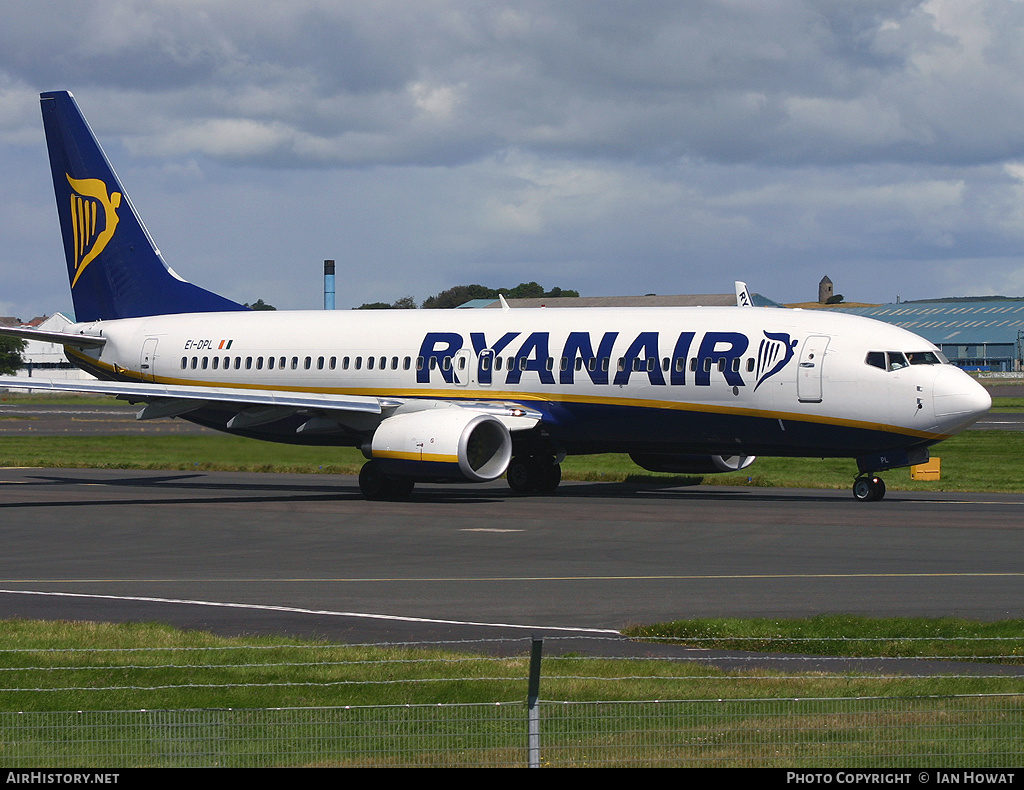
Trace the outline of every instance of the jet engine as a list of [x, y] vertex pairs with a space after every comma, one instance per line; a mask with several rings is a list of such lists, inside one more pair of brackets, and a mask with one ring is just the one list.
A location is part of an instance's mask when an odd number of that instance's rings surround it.
[[649, 471], [683, 474], [707, 474], [733, 472], [745, 469], [753, 463], [757, 456], [737, 455], [730, 456], [712, 455], [630, 454], [631, 459], [639, 466]]
[[511, 460], [512, 442], [508, 428], [495, 416], [470, 411], [457, 406], [400, 413], [381, 421], [370, 441], [367, 454], [378, 464], [381, 472], [388, 476], [426, 481], [431, 480], [481, 482], [495, 479], [504, 473]]

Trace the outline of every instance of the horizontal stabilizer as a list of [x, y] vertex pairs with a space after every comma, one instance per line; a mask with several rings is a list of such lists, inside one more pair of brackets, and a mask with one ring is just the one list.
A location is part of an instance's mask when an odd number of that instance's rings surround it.
[[100, 348], [106, 343], [106, 338], [97, 336], [17, 327], [0, 327], [0, 335], [10, 336], [28, 340], [53, 343], [80, 348]]

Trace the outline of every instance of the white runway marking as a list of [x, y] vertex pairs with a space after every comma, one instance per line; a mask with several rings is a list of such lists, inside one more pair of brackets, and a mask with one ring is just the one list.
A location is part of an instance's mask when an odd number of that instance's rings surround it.
[[580, 633], [589, 633], [618, 636], [619, 632], [613, 629], [604, 629], [480, 622], [397, 616], [380, 614], [308, 609], [296, 607], [281, 606], [149, 597], [15, 590], [0, 590], [0, 594], [28, 595], [158, 603], [182, 604], [212, 607], [256, 610], [355, 618], [395, 621], [402, 622], [470, 626], [512, 628]]

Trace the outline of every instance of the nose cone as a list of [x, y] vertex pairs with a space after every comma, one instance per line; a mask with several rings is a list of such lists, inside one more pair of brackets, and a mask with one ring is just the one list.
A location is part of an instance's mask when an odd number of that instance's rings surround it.
[[991, 408], [992, 402], [990, 395], [980, 384], [964, 372], [954, 367], [943, 365], [939, 371], [933, 386], [933, 402], [939, 430], [950, 435], [960, 432], [975, 422]]

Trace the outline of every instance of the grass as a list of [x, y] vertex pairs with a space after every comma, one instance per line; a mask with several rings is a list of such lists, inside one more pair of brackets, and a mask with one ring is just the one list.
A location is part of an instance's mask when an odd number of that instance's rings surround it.
[[[307, 447], [263, 442], [228, 435], [132, 436], [3, 437], [0, 430], [0, 467], [106, 468], [356, 474], [365, 459], [357, 449], [340, 447]], [[621, 454], [568, 457], [563, 464], [563, 480], [634, 482], [642, 484], [679, 485], [705, 484], [849, 489], [857, 469], [852, 459], [760, 458], [743, 472], [697, 477], [684, 477], [645, 472]], [[1019, 471], [1019, 459], [1024, 456], [1024, 432], [996, 431], [968, 431], [933, 447], [933, 455], [941, 457], [942, 475], [939, 481], [912, 481], [908, 469], [893, 470], [883, 475], [890, 490], [1024, 492], [1024, 482]]]
[[803, 619], [715, 619], [687, 620], [638, 627], [626, 630], [628, 635], [638, 638], [698, 646], [711, 649], [804, 654], [850, 657], [931, 657], [965, 659], [1013, 664], [1024, 664], [1024, 620], [1011, 620], [982, 623], [953, 618], [872, 618], [841, 614], [829, 614]]
[[[496, 658], [431, 648], [352, 646], [292, 639], [220, 637], [156, 625], [16, 621], [0, 622], [0, 712], [0, 747], [0, 764], [9, 769], [163, 766], [516, 766], [526, 762], [527, 643], [518, 657]], [[873, 767], [1016, 767], [1024, 746], [1017, 678], [936, 676], [930, 678], [872, 677], [865, 671], [829, 674], [791, 669], [783, 673], [752, 669], [734, 673], [696, 662], [547, 657], [543, 661], [541, 684], [541, 762], [546, 766]], [[855, 637], [875, 633], [869, 622], [853, 623]], [[883, 633], [900, 634], [901, 621], [882, 621]], [[747, 629], [739, 622], [720, 631]]]
[[[381, 647], [275, 637], [228, 638], [151, 623], [115, 624], [106, 623], [10, 620], [0, 622], [0, 710], [36, 711], [302, 707], [515, 702], [525, 700], [529, 646], [525, 639], [520, 656], [501, 658], [423, 646]], [[664, 699], [778, 698], [782, 697], [1019, 692], [1017, 679], [948, 677], [920, 678], [869, 677], [860, 669], [851, 675], [750, 670], [734, 673], [696, 662], [590, 658], [574, 655], [544, 658], [543, 698], [550, 701], [618, 701]], [[671, 634], [673, 639], [721, 649], [781, 649], [831, 655], [907, 655], [916, 650], [929, 655], [958, 655], [987, 648], [969, 641], [998, 634], [1014, 635], [1019, 646], [1022, 622], [991, 623], [824, 617], [803, 621], [688, 621], [635, 630], [640, 639]], [[821, 643], [837, 644], [837, 627], [851, 652], [819, 651]], [[912, 635], [924, 632], [932, 640], [919, 646]], [[737, 675], [757, 679], [755, 683], [737, 683]], [[818, 633], [812, 646], [805, 636]], [[788, 634], [789, 642], [779, 640], [779, 633]]]

